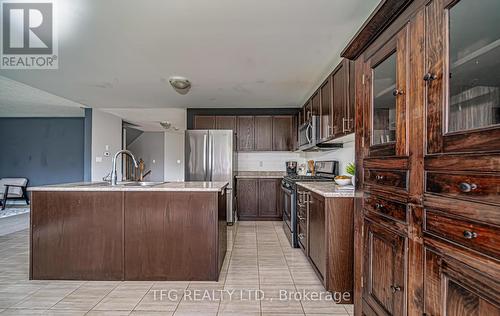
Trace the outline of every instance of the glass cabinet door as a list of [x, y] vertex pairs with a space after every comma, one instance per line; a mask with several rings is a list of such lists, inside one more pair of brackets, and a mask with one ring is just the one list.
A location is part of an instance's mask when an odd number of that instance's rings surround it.
[[499, 24], [500, 0], [432, 0], [426, 11], [428, 24], [435, 26], [436, 32], [426, 32], [426, 63], [427, 73], [422, 77], [426, 84], [427, 98], [427, 153], [482, 152], [500, 151], [500, 29]]
[[406, 124], [407, 114], [407, 98], [406, 89], [407, 85], [408, 51], [407, 47], [408, 37], [408, 26], [396, 33], [391, 39], [376, 50], [366, 62], [365, 76], [367, 80], [366, 84], [370, 87], [370, 92], [368, 97], [369, 117], [365, 122], [366, 126], [365, 143], [370, 144], [369, 151], [369, 157], [408, 156], [406, 143], [407, 128]]
[[395, 142], [396, 140], [396, 97], [393, 92], [396, 88], [396, 53], [394, 52], [372, 70], [373, 74], [373, 101], [372, 124], [372, 144], [376, 145], [381, 144]]
[[449, 38], [449, 67], [448, 71], [449, 83], [448, 95], [447, 132], [453, 132], [488, 127], [500, 123], [500, 28], [499, 24], [500, 18], [500, 0], [462, 0], [449, 8], [448, 18]]

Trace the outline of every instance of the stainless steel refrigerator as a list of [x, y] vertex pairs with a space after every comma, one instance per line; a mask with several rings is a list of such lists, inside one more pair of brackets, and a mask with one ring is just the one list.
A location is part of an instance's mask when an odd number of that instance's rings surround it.
[[229, 183], [227, 190], [227, 220], [228, 224], [234, 223], [236, 214], [234, 194], [234, 173], [236, 169], [236, 144], [234, 134], [232, 130], [186, 130], [185, 135], [185, 181], [221, 181]]

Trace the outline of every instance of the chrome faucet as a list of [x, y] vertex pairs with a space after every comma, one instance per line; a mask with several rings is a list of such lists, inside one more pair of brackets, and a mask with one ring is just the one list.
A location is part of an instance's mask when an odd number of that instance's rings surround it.
[[133, 154], [128, 150], [119, 150], [114, 156], [112, 160], [111, 180], [111, 185], [117, 185], [117, 180], [116, 161], [118, 155], [122, 154], [126, 154], [130, 156], [133, 160], [135, 167], [138, 168], [138, 164]]

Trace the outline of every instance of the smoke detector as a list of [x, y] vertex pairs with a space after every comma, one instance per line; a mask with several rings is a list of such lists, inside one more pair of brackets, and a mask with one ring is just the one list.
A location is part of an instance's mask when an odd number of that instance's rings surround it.
[[169, 82], [172, 87], [179, 93], [182, 94], [186, 94], [189, 90], [191, 86], [191, 83], [187, 78], [179, 76], [174, 76], [169, 78]]

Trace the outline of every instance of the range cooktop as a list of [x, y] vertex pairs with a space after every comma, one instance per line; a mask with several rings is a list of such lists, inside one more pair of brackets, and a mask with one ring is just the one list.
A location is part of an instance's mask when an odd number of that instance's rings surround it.
[[288, 175], [284, 177], [284, 180], [290, 182], [305, 182], [324, 181], [331, 181], [334, 179], [327, 177], [318, 175], [314, 176], [300, 175]]

